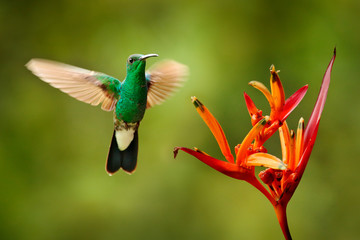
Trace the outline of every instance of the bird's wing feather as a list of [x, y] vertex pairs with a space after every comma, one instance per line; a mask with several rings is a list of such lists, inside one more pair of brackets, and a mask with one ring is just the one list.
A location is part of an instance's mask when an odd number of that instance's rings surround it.
[[80, 101], [96, 106], [102, 103], [101, 108], [106, 111], [110, 111], [114, 109], [118, 100], [120, 97], [116, 88], [120, 86], [121, 82], [117, 79], [102, 73], [92, 71], [69, 65], [53, 61], [42, 59], [32, 59], [25, 65], [29, 70], [43, 81], [48, 83], [52, 86], [59, 89]]
[[147, 82], [148, 86], [147, 103], [147, 109], [155, 105], [160, 104], [170, 96], [177, 88], [181, 87], [186, 78], [188, 74], [188, 67], [175, 61], [167, 60], [156, 64], [150, 68], [146, 75]]

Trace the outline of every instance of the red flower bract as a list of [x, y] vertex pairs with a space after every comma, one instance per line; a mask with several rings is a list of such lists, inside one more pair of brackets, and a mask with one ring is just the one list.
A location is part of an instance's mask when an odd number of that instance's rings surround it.
[[[230, 177], [248, 182], [262, 192], [272, 204], [275, 210], [276, 214], [284, 235], [286, 239], [291, 239], [286, 216], [286, 207], [298, 185], [304, 172], [314, 145], [318, 130], [320, 119], [325, 103], [330, 81], [330, 76], [332, 68], [336, 55], [336, 50], [329, 64], [325, 73], [318, 98], [306, 128], [304, 126], [304, 120], [301, 118], [296, 132], [289, 129], [285, 120], [300, 102], [306, 93], [308, 86], [306, 85], [301, 88], [286, 100], [282, 84], [278, 74], [273, 65], [270, 69], [270, 79], [271, 93], [262, 83], [255, 81], [248, 83], [259, 90], [264, 94], [270, 105], [271, 111], [269, 116], [263, 116], [262, 111], [258, 109], [249, 96], [244, 92], [244, 96], [247, 108], [251, 118], [252, 128], [242, 142], [235, 147], [235, 155], [232, 154], [229, 145], [222, 128], [215, 118], [210, 112], [196, 97], [192, 97], [192, 101], [200, 115], [211, 131], [215, 138], [226, 161], [220, 160], [212, 157], [197, 148], [191, 149], [183, 147], [176, 147], [174, 150], [174, 157], [176, 157], [179, 150], [183, 151], [195, 157], [212, 168]], [[282, 160], [268, 153], [263, 145], [278, 129], [279, 131], [282, 153]], [[259, 177], [269, 189], [268, 191], [259, 181], [255, 175], [255, 166], [267, 167], [264, 171], [260, 172]]]

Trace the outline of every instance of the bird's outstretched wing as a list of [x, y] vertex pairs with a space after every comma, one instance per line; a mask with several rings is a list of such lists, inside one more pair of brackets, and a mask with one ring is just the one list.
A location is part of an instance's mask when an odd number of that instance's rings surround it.
[[106, 111], [110, 111], [114, 109], [118, 100], [120, 97], [117, 90], [121, 86], [121, 82], [117, 79], [102, 73], [92, 71], [69, 65], [53, 61], [42, 59], [32, 59], [25, 65], [28, 69], [42, 80], [68, 94], [76, 99], [95, 106], [102, 103], [101, 108]]
[[170, 96], [177, 88], [181, 87], [186, 78], [188, 74], [188, 67], [175, 61], [167, 60], [156, 64], [150, 68], [146, 75], [148, 85], [147, 104], [147, 109], [155, 105], [160, 104]]

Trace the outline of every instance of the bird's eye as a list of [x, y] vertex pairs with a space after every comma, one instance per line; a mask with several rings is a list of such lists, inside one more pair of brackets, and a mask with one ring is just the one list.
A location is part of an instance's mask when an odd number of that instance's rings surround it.
[[131, 65], [134, 61], [134, 59], [133, 58], [129, 58], [128, 61]]

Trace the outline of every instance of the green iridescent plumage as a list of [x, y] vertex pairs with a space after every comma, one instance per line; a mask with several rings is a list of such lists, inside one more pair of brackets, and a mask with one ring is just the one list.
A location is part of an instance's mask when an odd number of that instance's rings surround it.
[[65, 64], [47, 60], [39, 59], [32, 59], [26, 66], [36, 75], [44, 81], [77, 99], [95, 106], [101, 103], [101, 108], [106, 111], [114, 111], [114, 131], [110, 149], [106, 166], [107, 173], [112, 174], [121, 168], [130, 173], [135, 170], [137, 160], [138, 138], [138, 129], [140, 121], [143, 119], [146, 109], [162, 102], [178, 87], [179, 87], [187, 74], [187, 67], [174, 61], [167, 61], [160, 63], [154, 67], [149, 72], [145, 72], [146, 59], [150, 57], [156, 57], [158, 54], [149, 54], [147, 55], [135, 54], [128, 58], [126, 66], [126, 78], [121, 82], [115, 78], [105, 74], [84, 69]]
[[[144, 115], [146, 107], [147, 99], [147, 82], [145, 74], [145, 67], [146, 63], [144, 60], [147, 58], [142, 58], [142, 60], [138, 60], [144, 55], [131, 55], [127, 62], [127, 73], [125, 79], [121, 85], [120, 94], [121, 97], [118, 102], [115, 109], [115, 113], [117, 118], [126, 122], [137, 122], [141, 121]], [[155, 56], [154, 54], [149, 56]]]

